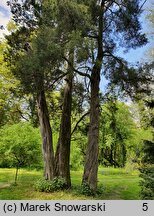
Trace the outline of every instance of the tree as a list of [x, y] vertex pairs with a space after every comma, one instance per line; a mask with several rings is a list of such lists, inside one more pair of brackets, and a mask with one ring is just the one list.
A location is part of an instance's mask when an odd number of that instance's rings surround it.
[[[67, 187], [70, 187], [71, 183], [70, 174], [70, 152], [71, 146], [70, 148], [71, 140], [71, 117], [72, 103], [73, 85], [75, 85], [74, 80], [77, 64], [77, 59], [79, 58], [78, 51], [83, 43], [83, 39], [81, 37], [81, 24], [83, 15], [85, 10], [82, 2], [77, 2], [76, 0], [69, 2], [71, 1], [59, 1], [58, 4], [57, 22], [59, 30], [62, 32], [63, 42], [67, 45], [63, 46], [64, 50], [63, 58], [66, 62], [67, 66], [67, 74], [65, 80], [66, 83], [64, 87], [63, 100], [63, 106], [60, 129], [59, 137], [56, 154], [56, 170], [57, 174], [65, 178], [67, 183]], [[61, 14], [63, 14], [63, 19], [61, 19]]]
[[140, 168], [140, 172], [141, 172], [140, 176], [142, 179], [140, 183], [141, 183], [141, 195], [142, 199], [153, 199], [154, 197], [154, 180], [153, 182], [154, 174], [154, 132], [153, 128], [154, 116], [154, 105], [153, 100], [149, 101], [148, 100], [147, 107], [150, 107], [150, 113], [149, 113], [151, 117], [151, 121], [150, 122], [152, 130], [152, 139], [150, 140], [146, 140], [145, 138], [144, 143], [143, 150], [144, 154], [142, 160], [142, 167]]
[[[64, 87], [64, 94], [63, 105], [61, 121], [60, 128], [58, 143], [57, 145], [56, 158], [55, 164], [56, 168], [56, 175], [59, 176], [63, 177], [66, 181], [66, 186], [69, 188], [71, 186], [70, 169], [70, 153], [71, 133], [71, 119], [72, 99], [72, 94], [73, 76], [72, 69], [69, 65], [68, 67], [68, 74], [65, 79], [66, 83]], [[73, 56], [74, 54], [69, 52], [70, 56]], [[71, 61], [73, 61], [72, 57], [70, 57]]]
[[[153, 46], [150, 50], [151, 54], [150, 57], [152, 57], [150, 62], [146, 63], [144, 66], [144, 70], [146, 70], [150, 72], [151, 76], [151, 81], [149, 86], [151, 91], [150, 90], [150, 94], [141, 94], [140, 96], [143, 101], [142, 104], [142, 122], [144, 121], [143, 127], [146, 128], [150, 128], [152, 132], [152, 140], [144, 139], [142, 165], [140, 169], [141, 174], [140, 175], [141, 179], [142, 177], [141, 184], [141, 195], [142, 199], [154, 199], [154, 101], [152, 95], [153, 97], [153, 73], [154, 69], [153, 52]], [[152, 9], [151, 9], [148, 14], [148, 18], [152, 26], [153, 28], [154, 26], [154, 18], [153, 20], [154, 10]]]
[[[62, 67], [63, 60], [61, 54], [63, 51], [63, 43], [65, 44], [67, 38], [62, 39], [64, 32], [60, 32], [58, 18], [52, 13], [55, 8], [56, 10], [54, 3], [50, 4], [50, 1], [47, 1], [42, 4], [42, 12], [41, 23], [37, 32], [37, 36], [34, 43], [26, 50], [28, 54], [27, 54], [20, 58], [19, 63], [16, 69], [18, 70], [18, 74], [15, 72], [19, 79], [22, 80], [22, 83], [25, 87], [25, 91], [35, 94], [37, 102], [38, 112], [40, 122], [42, 138], [43, 142], [43, 147], [45, 167], [49, 166], [45, 169], [45, 173], [47, 172], [49, 173], [45, 175], [47, 179], [52, 179], [54, 175], [54, 159], [52, 139], [52, 134], [51, 127], [49, 121], [49, 116], [45, 92], [53, 86], [52, 82], [58, 81], [59, 77], [59, 72], [62, 73], [64, 72], [57, 68]], [[62, 141], [59, 148], [62, 153], [58, 153], [55, 155], [62, 155], [58, 161], [57, 159], [57, 163], [63, 165], [63, 168], [57, 171], [57, 175], [62, 175], [62, 177], [66, 177], [66, 181], [68, 178], [65, 173], [69, 173], [69, 159], [70, 155], [69, 151], [70, 147], [71, 131], [71, 121], [70, 123], [71, 115], [71, 96], [72, 75], [68, 73], [73, 73], [69, 71], [67, 73], [67, 79], [69, 80], [66, 85], [64, 93], [65, 93], [63, 108], [62, 122], [60, 132], [60, 139], [58, 139]], [[15, 2], [12, 6], [13, 11], [16, 10], [21, 12], [18, 18], [14, 13], [14, 19], [21, 23], [26, 19], [26, 24], [27, 24], [29, 28], [34, 28], [33, 23], [25, 18], [23, 11], [27, 11], [27, 8], [22, 7]], [[69, 147], [63, 152], [63, 148], [64, 150], [67, 142]], [[65, 163], [66, 155], [63, 153], [68, 153], [68, 158]], [[47, 39], [46, 32], [51, 33]], [[32, 82], [32, 86], [29, 85], [29, 78]], [[60, 79], [65, 75], [65, 73], [60, 75]], [[68, 126], [67, 131], [65, 125], [69, 122]], [[65, 47], [66, 52], [70, 49]], [[70, 176], [69, 178], [68, 186], [70, 184]], [[67, 166], [68, 171], [64, 172]], [[29, 67], [29, 73], [26, 72]], [[58, 26], [55, 29], [55, 24]], [[70, 94], [69, 91], [69, 84], [70, 86]], [[52, 19], [53, 23], [50, 23]], [[35, 61], [35, 67], [33, 64]], [[58, 164], [57, 167], [61, 167]], [[29, 27], [30, 23], [32, 26]], [[66, 132], [69, 133], [67, 136]], [[67, 67], [71, 68], [70, 66]], [[21, 34], [21, 28], [20, 31]]]
[[41, 150], [40, 152], [41, 146], [40, 137], [37, 129], [35, 129], [29, 124], [24, 122], [20, 122], [20, 123], [13, 125], [9, 126], [5, 125], [0, 131], [0, 147], [1, 163], [1, 167], [3, 164], [12, 167], [16, 167], [15, 184], [17, 180], [18, 172], [19, 168], [28, 166], [31, 167], [36, 167], [38, 168], [42, 166], [41, 161]]
[[124, 167], [127, 159], [128, 157], [127, 153], [129, 145], [130, 140], [132, 140], [135, 138], [136, 134], [134, 134], [134, 130], [136, 129], [136, 125], [133, 119], [130, 111], [128, 106], [124, 104], [124, 103], [112, 98], [112, 96], [111, 96], [106, 103], [102, 105], [101, 119], [100, 126], [100, 149], [99, 159], [100, 163], [101, 163], [108, 166], [120, 167]]
[[[19, 122], [22, 117], [21, 112], [22, 114], [21, 104], [21, 100], [19, 97], [19, 92], [21, 88], [20, 82], [15, 78], [7, 66], [3, 54], [5, 49], [6, 50], [7, 49], [7, 45], [5, 41], [4, 40], [0, 42], [0, 126], [2, 126], [7, 123], [11, 123], [10, 124]], [[13, 100], [12, 101], [12, 96], [15, 99]]]
[[[72, 2], [68, 1], [58, 1], [57, 5], [52, 1], [47, 1], [43, 4], [44, 18], [42, 15], [42, 23], [54, 32], [56, 37], [56, 41], [53, 36], [52, 42], [56, 47], [49, 47], [54, 49], [50, 53], [54, 51], [55, 56], [55, 50], [57, 49], [57, 52], [62, 53], [62, 55], [59, 59], [59, 65], [57, 64], [57, 68], [56, 72], [59, 71], [66, 75], [65, 79], [66, 83], [64, 87], [64, 97], [63, 104], [62, 108], [63, 108], [62, 112], [60, 129], [55, 161], [55, 165], [56, 171], [55, 175], [61, 176], [65, 179], [67, 183], [67, 187], [70, 187], [71, 183], [70, 176], [70, 154], [71, 132], [71, 117], [72, 95], [72, 90], [74, 63], [75, 57], [74, 57], [78, 49], [78, 47], [82, 43], [80, 34], [79, 30], [81, 27], [80, 20], [81, 22], [84, 10], [81, 3], [79, 4], [75, 1]], [[68, 66], [66, 70], [66, 74], [62, 72], [65, 70], [64, 59]], [[64, 14], [64, 19], [61, 19], [61, 14]], [[53, 24], [51, 26], [51, 19]], [[56, 23], [56, 28], [54, 27]], [[60, 40], [58, 42], [57, 38]], [[54, 60], [56, 58], [54, 55]], [[66, 58], [68, 55], [68, 59]]]
[[[48, 111], [45, 94], [44, 77], [44, 67], [42, 71], [41, 65], [45, 56], [43, 52], [42, 55], [37, 55], [45, 44], [41, 41], [39, 40], [42, 40], [44, 35], [40, 33], [40, 37], [39, 37], [35, 40], [35, 44], [33, 43], [34, 47], [32, 46], [26, 51], [25, 52], [22, 46], [19, 50], [16, 50], [11, 57], [11, 58], [15, 58], [13, 60], [14, 65], [13, 68], [11, 68], [17, 78], [20, 80], [23, 87], [25, 93], [34, 95], [34, 98], [36, 98], [37, 103], [40, 126], [42, 138], [43, 152], [45, 164], [44, 167], [44, 175], [46, 179], [52, 179], [54, 175], [54, 157], [52, 139], [52, 132], [49, 120], [49, 116]], [[13, 51], [15, 44], [19, 44], [17, 39], [14, 40], [15, 43], [12, 45], [13, 41], [11, 37], [14, 37], [19, 34], [22, 42], [25, 36], [25, 32], [23, 32], [23, 38], [22, 35], [22, 31], [18, 30], [12, 35], [7, 37], [8, 41], [9, 39], [12, 46], [11, 46], [10, 50]], [[45, 64], [48, 62], [44, 61], [44, 65], [46, 66]], [[49, 74], [47, 70], [46, 75]], [[21, 46], [25, 45], [21, 43]], [[47, 58], [49, 57], [46, 54]]]
[[[56, 160], [55, 158], [56, 166], [56, 173], [66, 179], [67, 187], [71, 187], [70, 168], [70, 152], [71, 146], [70, 148], [71, 142], [71, 120], [72, 100], [73, 88], [74, 82], [75, 72], [78, 73], [78, 70], [75, 69], [79, 60], [79, 56], [78, 52], [83, 44], [83, 40], [81, 36], [82, 22], [82, 17], [84, 17], [85, 8], [83, 3], [75, 0], [71, 2], [67, 0], [65, 1], [58, 1], [57, 14], [57, 23], [59, 31], [62, 33], [63, 43], [66, 46], [63, 46], [64, 52], [62, 58], [66, 61], [67, 65], [67, 74], [65, 80], [66, 83], [64, 87], [63, 100], [63, 108], [62, 112], [60, 128], [59, 137], [56, 153]], [[63, 19], [61, 19], [61, 14], [63, 14]]]
[[90, 125], [88, 137], [88, 142], [83, 178], [83, 183], [88, 184], [91, 189], [95, 191], [97, 187], [98, 154], [99, 134], [99, 117], [100, 113], [99, 96], [99, 88], [101, 69], [106, 78], [108, 78], [111, 85], [116, 83], [119, 86], [124, 90], [128, 92], [133, 87], [129, 88], [134, 82], [129, 82], [130, 78], [130, 74], [134, 74], [134, 70], [130, 69], [126, 61], [116, 56], [116, 49], [120, 44], [127, 49], [134, 48], [144, 45], [147, 41], [144, 35], [140, 33], [141, 27], [138, 18], [142, 11], [140, 1], [109, 1], [92, 1], [87, 2], [89, 9], [89, 14], [91, 25], [88, 36], [94, 40], [95, 48], [95, 53], [94, 59], [91, 70], [91, 89], [90, 112]]

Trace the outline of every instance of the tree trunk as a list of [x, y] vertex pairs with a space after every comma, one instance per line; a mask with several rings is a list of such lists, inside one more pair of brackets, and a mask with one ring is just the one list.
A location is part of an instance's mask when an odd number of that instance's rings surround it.
[[99, 91], [100, 73], [100, 69], [94, 68], [91, 79], [91, 93], [90, 112], [90, 126], [88, 136], [88, 143], [85, 161], [84, 172], [83, 179], [83, 183], [87, 183], [90, 187], [91, 189], [95, 191], [97, 187], [97, 182], [98, 162], [99, 142]]
[[124, 167], [126, 162], [127, 149], [126, 148], [125, 144], [122, 144], [122, 167]]
[[17, 181], [19, 168], [19, 165], [16, 166], [15, 181], [15, 185], [17, 185]]
[[64, 89], [63, 107], [61, 121], [60, 129], [59, 138], [56, 151], [55, 162], [55, 172], [57, 176], [59, 176], [63, 177], [66, 181], [66, 186], [67, 188], [71, 187], [70, 168], [70, 154], [71, 134], [71, 117], [72, 97], [72, 87], [73, 77], [72, 70], [70, 66], [68, 66], [68, 75], [67, 75], [65, 80], [66, 82]]
[[[114, 161], [117, 162], [117, 141], [115, 137], [115, 142], [114, 142]], [[114, 164], [114, 168], [116, 168], [117, 167], [117, 164], [116, 163]], [[116, 136], [115, 136], [116, 137]]]
[[54, 156], [53, 145], [52, 136], [52, 132], [50, 124], [48, 110], [45, 95], [44, 91], [42, 90], [37, 96], [37, 104], [39, 120], [40, 124], [40, 128], [42, 139], [42, 147], [44, 162], [44, 176], [46, 180], [52, 180], [54, 176]]
[[101, 72], [103, 56], [103, 29], [104, 5], [104, 1], [101, 2], [99, 18], [98, 35], [97, 41], [98, 45], [98, 51], [96, 61], [92, 70], [91, 79], [91, 91], [90, 112], [90, 124], [88, 136], [88, 142], [86, 155], [84, 168], [84, 172], [82, 182], [88, 184], [89, 187], [95, 192], [97, 188], [97, 183], [98, 163], [99, 143], [99, 122], [100, 114], [99, 93], [100, 73]]

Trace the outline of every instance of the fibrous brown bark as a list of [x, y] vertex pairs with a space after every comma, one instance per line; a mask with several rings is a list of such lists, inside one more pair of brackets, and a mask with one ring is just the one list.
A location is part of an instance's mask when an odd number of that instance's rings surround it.
[[52, 136], [52, 132], [49, 120], [49, 115], [46, 100], [44, 91], [42, 89], [37, 95], [37, 104], [39, 120], [40, 124], [40, 128], [42, 140], [42, 147], [44, 162], [44, 176], [46, 180], [52, 180], [54, 176], [54, 156], [53, 145]]
[[97, 180], [98, 164], [99, 138], [99, 90], [100, 74], [100, 70], [96, 68], [94, 68], [92, 73], [91, 82], [91, 93], [90, 112], [90, 126], [88, 136], [88, 143], [85, 161], [84, 172], [83, 178], [83, 182], [87, 183], [90, 187], [92, 190], [96, 190], [97, 186]]
[[61, 120], [60, 129], [59, 138], [56, 151], [55, 162], [55, 172], [57, 176], [59, 176], [63, 177], [66, 181], [66, 186], [67, 188], [71, 187], [70, 168], [70, 154], [71, 134], [71, 117], [72, 97], [72, 88], [73, 76], [71, 66], [68, 66], [68, 75], [67, 75], [65, 80], [66, 82], [64, 89], [63, 107]]
[[99, 92], [100, 74], [102, 66], [103, 54], [103, 44], [102, 46], [103, 40], [103, 35], [102, 37], [103, 31], [103, 6], [104, 8], [103, 1], [102, 2], [99, 19], [98, 36], [97, 40], [98, 46], [98, 51], [96, 61], [92, 70], [91, 79], [91, 90], [90, 111], [90, 124], [88, 136], [88, 142], [85, 161], [83, 179], [82, 178], [82, 183], [84, 183], [88, 184], [90, 188], [94, 191], [96, 191], [97, 187], [97, 183], [98, 163], [99, 143], [99, 119], [100, 115], [99, 106], [100, 108], [99, 101]]

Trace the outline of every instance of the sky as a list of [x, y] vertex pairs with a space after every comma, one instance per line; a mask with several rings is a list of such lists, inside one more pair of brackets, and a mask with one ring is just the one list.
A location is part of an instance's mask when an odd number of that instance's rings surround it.
[[147, 45], [140, 48], [135, 49], [131, 49], [127, 54], [121, 53], [122, 58], [123, 56], [130, 62], [135, 62], [137, 61], [142, 62], [147, 60], [148, 58], [149, 60], [148, 52], [149, 54], [149, 49], [152, 47], [150, 46], [154, 47], [154, 34], [153, 32], [153, 37], [151, 34], [154, 30], [153, 30], [151, 25], [147, 18], [146, 17], [149, 12], [149, 8], [150, 9], [154, 10], [154, 0], [147, 0], [146, 4], [144, 6], [144, 10], [141, 18], [140, 19], [142, 26], [142, 32], [146, 34], [148, 38], [148, 42]]
[[[9, 21], [11, 14], [9, 10], [9, 8], [6, 3], [8, 1], [6, 0], [0, 0], [0, 27], [2, 24], [5, 28], [6, 26]], [[0, 30], [0, 36], [1, 38], [3, 34], [8, 32], [7, 31], [6, 29], [4, 30]]]

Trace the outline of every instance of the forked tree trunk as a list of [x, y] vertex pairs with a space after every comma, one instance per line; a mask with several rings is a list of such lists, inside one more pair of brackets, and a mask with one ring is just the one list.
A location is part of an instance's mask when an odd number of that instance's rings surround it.
[[60, 176], [64, 178], [66, 182], [66, 186], [67, 188], [71, 187], [70, 168], [70, 154], [71, 134], [71, 117], [72, 97], [72, 87], [73, 77], [72, 70], [70, 66], [68, 66], [68, 75], [67, 75], [65, 80], [66, 82], [64, 89], [63, 107], [61, 120], [59, 137], [56, 151], [55, 162], [55, 172], [57, 176]]
[[53, 145], [52, 136], [52, 132], [49, 120], [49, 115], [46, 100], [44, 91], [42, 90], [37, 96], [37, 104], [39, 120], [40, 124], [40, 128], [42, 140], [42, 147], [44, 163], [44, 176], [46, 180], [52, 180], [54, 176], [54, 156]]

